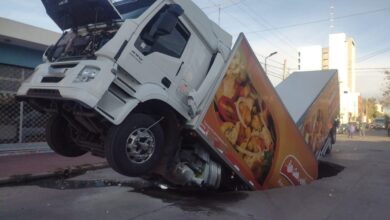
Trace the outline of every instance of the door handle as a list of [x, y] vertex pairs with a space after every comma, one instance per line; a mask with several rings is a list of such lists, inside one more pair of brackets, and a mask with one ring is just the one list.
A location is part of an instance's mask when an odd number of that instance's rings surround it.
[[176, 74], [177, 77], [178, 75], [179, 74], [184, 63], [184, 61], [183, 61], [180, 66]]

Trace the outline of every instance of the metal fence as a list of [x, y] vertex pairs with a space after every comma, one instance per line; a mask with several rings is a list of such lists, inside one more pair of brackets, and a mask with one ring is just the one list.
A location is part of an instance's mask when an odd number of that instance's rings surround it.
[[13, 66], [0, 64], [0, 144], [24, 143], [45, 142], [45, 125], [48, 119], [48, 117], [32, 109], [27, 103], [17, 102], [15, 98], [17, 89], [18, 89], [23, 81], [31, 75], [33, 71], [29, 69]]

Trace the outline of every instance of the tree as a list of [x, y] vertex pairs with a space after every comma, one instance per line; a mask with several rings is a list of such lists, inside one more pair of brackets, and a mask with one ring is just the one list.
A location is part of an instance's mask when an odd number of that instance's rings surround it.
[[377, 111], [376, 106], [377, 101], [376, 98], [366, 98], [368, 99], [363, 99], [364, 111], [366, 114], [368, 119], [372, 120], [378, 116], [379, 116], [379, 112]]
[[388, 71], [385, 71], [384, 87], [383, 90], [383, 105], [387, 107], [390, 107], [390, 71], [386, 70]]

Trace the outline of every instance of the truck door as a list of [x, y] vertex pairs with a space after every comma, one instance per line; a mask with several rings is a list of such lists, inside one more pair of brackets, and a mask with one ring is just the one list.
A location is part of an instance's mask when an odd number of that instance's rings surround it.
[[145, 23], [140, 24], [141, 28], [132, 36], [136, 36], [129, 40], [126, 50], [128, 52], [123, 54], [118, 60], [118, 64], [125, 69], [139, 81], [142, 83], [151, 83], [161, 85], [168, 90], [173, 89], [177, 87], [175, 79], [178, 74], [181, 70], [184, 63], [183, 60], [183, 54], [185, 50], [191, 34], [181, 21], [178, 22], [171, 32], [160, 35], [151, 39], [149, 34], [159, 21], [159, 17], [167, 10], [168, 5], [164, 5], [151, 19], [146, 19]]
[[206, 76], [212, 59], [212, 54], [211, 50], [204, 42], [193, 28], [186, 19], [181, 18], [180, 22], [188, 31], [191, 35], [187, 43], [186, 49], [185, 49], [181, 58], [182, 63], [180, 71], [178, 71], [176, 76], [174, 80], [178, 87], [175, 91], [170, 91], [171, 96], [175, 96], [179, 98], [181, 102], [187, 103], [188, 99], [188, 93], [193, 90], [198, 90]]
[[187, 97], [190, 90], [198, 88], [206, 75], [212, 55], [210, 50], [198, 36], [196, 32], [184, 16], [180, 16], [175, 28], [169, 33], [157, 37], [153, 39], [149, 39], [148, 35], [158, 22], [160, 17], [167, 9], [171, 5], [164, 5], [157, 9], [157, 14], [152, 14], [144, 22], [140, 24], [138, 29], [130, 40], [126, 49], [127, 53], [123, 54], [118, 61], [119, 65], [130, 72], [136, 79], [142, 83], [147, 83], [162, 84], [168, 91], [170, 99], [175, 102], [183, 108], [187, 109]]

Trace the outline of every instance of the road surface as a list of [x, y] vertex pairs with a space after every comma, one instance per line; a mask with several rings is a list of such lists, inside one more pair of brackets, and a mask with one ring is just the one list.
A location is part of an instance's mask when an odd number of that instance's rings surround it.
[[[83, 175], [64, 180], [56, 179], [46, 180], [30, 183], [26, 185], [4, 187], [0, 188], [0, 219], [128, 219], [211, 219], [300, 219], [388, 219], [390, 215], [390, 137], [385, 137], [385, 131], [368, 132], [368, 137], [356, 137], [347, 140], [346, 136], [338, 136], [338, 143], [334, 146], [332, 154], [325, 160], [346, 167], [335, 176], [321, 179], [309, 185], [264, 191], [252, 192], [195, 192], [159, 189], [140, 179], [121, 176], [109, 169], [90, 171]], [[322, 171], [325, 176], [333, 172]]]

